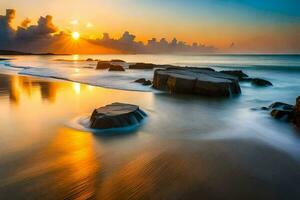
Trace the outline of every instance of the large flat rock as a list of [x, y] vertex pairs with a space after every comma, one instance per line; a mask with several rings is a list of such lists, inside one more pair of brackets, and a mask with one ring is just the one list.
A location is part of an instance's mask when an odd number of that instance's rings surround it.
[[119, 103], [112, 103], [114, 104], [107, 105], [94, 110], [90, 119], [90, 128], [102, 129], [117, 128], [125, 127], [139, 124], [146, 116], [146, 115], [138, 106], [129, 104]]
[[154, 71], [153, 87], [160, 90], [166, 90], [172, 93], [183, 93], [196, 94], [205, 96], [209, 96], [226, 97], [242, 93], [241, 92], [238, 79], [238, 78], [233, 76], [218, 72], [207, 69], [196, 68], [182, 67], [171, 67], [173, 68], [162, 69], [158, 69]]

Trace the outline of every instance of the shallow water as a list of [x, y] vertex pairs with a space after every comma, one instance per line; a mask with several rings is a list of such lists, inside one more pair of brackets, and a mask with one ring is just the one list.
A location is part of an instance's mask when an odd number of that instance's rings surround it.
[[[286, 66], [293, 68], [286, 71], [282, 63], [280, 67], [266, 68], [271, 61], [266, 61], [265, 67], [242, 66], [243, 59], [235, 62], [251, 76], [266, 77], [274, 83], [274, 88], [257, 88], [242, 83], [242, 95], [229, 99], [218, 99], [180, 95], [172, 96], [160, 93], [127, 91], [110, 89], [52, 79], [44, 79], [17, 75], [18, 71], [2, 66], [0, 77], [0, 197], [4, 199], [62, 199], [66, 198], [93, 199], [200, 199], [298, 199], [300, 195], [300, 134], [292, 125], [274, 120], [265, 111], [252, 111], [251, 108], [265, 106], [277, 100], [293, 103], [300, 94], [300, 72], [297, 68], [297, 61], [288, 59]], [[121, 132], [96, 133], [82, 129], [76, 123], [76, 119], [88, 115], [95, 108], [114, 102], [125, 102], [139, 105], [149, 116], [142, 126]], [[25, 56], [9, 62], [10, 65], [37, 66], [43, 63], [46, 68], [56, 57]], [[164, 63], [173, 64], [185, 59], [184, 62], [205, 62], [194, 57], [178, 57], [171, 62], [166, 62], [169, 58], [156, 56], [154, 60]], [[116, 56], [130, 62], [140, 61], [135, 58]], [[273, 61], [273, 66], [279, 65], [285, 58], [277, 58], [282, 61]], [[66, 63], [56, 64], [58, 68], [68, 68]], [[249, 62], [260, 62], [251, 57]], [[229, 59], [215, 57], [214, 60]]]

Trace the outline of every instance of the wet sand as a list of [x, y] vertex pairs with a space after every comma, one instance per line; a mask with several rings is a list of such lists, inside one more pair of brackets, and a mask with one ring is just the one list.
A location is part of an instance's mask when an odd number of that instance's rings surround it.
[[[114, 90], [80, 84], [54, 80], [2, 74], [0, 80], [0, 197], [4, 199], [200, 199], [300, 199], [300, 166], [298, 150], [299, 137], [290, 125], [275, 122], [264, 114], [250, 112], [247, 104], [239, 105], [241, 98], [226, 100], [185, 96], [173, 96], [158, 94]], [[87, 131], [74, 129], [74, 118], [88, 114], [95, 108], [116, 101], [138, 104], [148, 113], [149, 117], [144, 125], [135, 130], [121, 134], [97, 134]], [[287, 143], [284, 138], [292, 138]]]

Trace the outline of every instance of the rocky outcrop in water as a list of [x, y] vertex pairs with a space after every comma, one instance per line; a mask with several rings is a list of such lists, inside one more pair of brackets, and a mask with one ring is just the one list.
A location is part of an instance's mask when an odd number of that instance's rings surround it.
[[261, 110], [265, 110], [270, 111], [270, 115], [276, 119], [294, 123], [299, 129], [300, 127], [300, 96], [296, 99], [296, 103], [295, 106], [281, 102], [276, 102], [272, 104], [268, 107], [262, 107]]
[[112, 103], [114, 104], [107, 105], [94, 110], [90, 119], [90, 128], [101, 129], [119, 128], [124, 127], [135, 125], [141, 123], [143, 119], [147, 116], [138, 106], [129, 104], [119, 103]]
[[141, 78], [136, 80], [133, 82], [139, 83], [145, 86], [147, 86], [152, 85], [152, 81], [150, 80], [146, 80], [145, 78]]
[[263, 87], [273, 86], [273, 84], [269, 81], [259, 78], [252, 78], [254, 79], [249, 79], [251, 80], [251, 84], [256, 86]]
[[239, 79], [239, 81], [243, 81], [250, 82], [252, 85], [260, 87], [264, 87], [273, 86], [273, 84], [269, 81], [264, 79], [258, 78], [251, 78], [241, 70], [224, 70], [219, 72], [230, 75], [235, 77]]
[[113, 65], [108, 61], [98, 61], [96, 69], [99, 70], [108, 69], [111, 68], [109, 67]]
[[241, 90], [239, 84], [238, 79], [233, 76], [210, 70], [200, 69], [202, 68], [177, 67], [172, 67], [165, 69], [158, 69], [154, 71], [153, 87], [156, 89], [169, 91], [171, 93], [181, 93], [196, 94], [205, 96], [228, 97], [232, 95], [240, 94]]
[[109, 70], [110, 71], [125, 71], [125, 70], [122, 66], [118, 65], [110, 65]]
[[276, 102], [272, 104], [268, 107], [268, 110], [271, 110], [270, 115], [276, 119], [278, 119], [290, 121], [293, 115], [294, 107], [293, 105], [288, 104], [280, 102]]
[[108, 61], [98, 61], [96, 69], [99, 70], [109, 69], [109, 71], [125, 71], [125, 69], [120, 65], [112, 63], [114, 62]]
[[138, 69], [143, 70], [141, 69], [146, 70], [151, 70], [155, 68], [164, 68], [175, 67], [177, 66], [169, 65], [161, 65], [149, 63], [137, 63], [129, 65], [129, 69]]

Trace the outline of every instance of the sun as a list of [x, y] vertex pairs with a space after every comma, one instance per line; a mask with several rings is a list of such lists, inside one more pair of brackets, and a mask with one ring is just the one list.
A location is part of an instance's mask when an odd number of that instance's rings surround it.
[[78, 32], [72, 32], [72, 37], [74, 40], [78, 40], [80, 37], [80, 33]]

